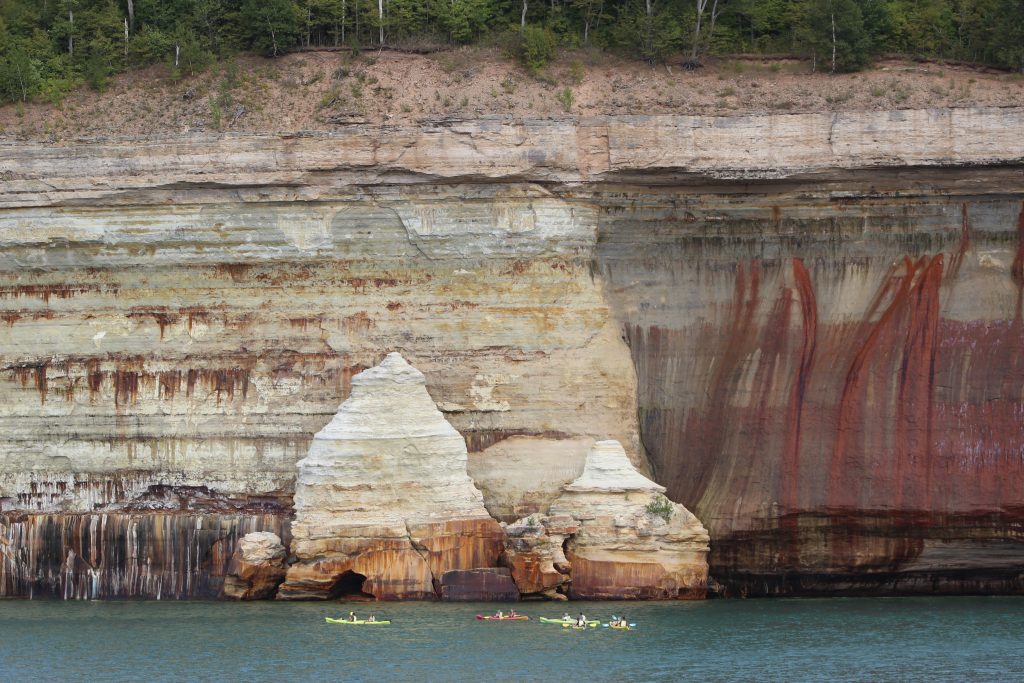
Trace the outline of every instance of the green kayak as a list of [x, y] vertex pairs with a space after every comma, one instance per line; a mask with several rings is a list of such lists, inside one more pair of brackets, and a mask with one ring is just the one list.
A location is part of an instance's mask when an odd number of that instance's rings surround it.
[[[563, 619], [554, 619], [541, 617], [539, 622], [544, 623], [566, 625], [572, 626], [576, 624], [576, 619], [565, 620]], [[592, 621], [588, 620], [587, 625], [592, 627], [600, 623], [600, 622], [596, 620]]]
[[351, 621], [347, 619], [336, 619], [328, 617], [325, 617], [326, 622], [332, 624], [342, 624], [365, 625], [387, 625], [391, 623], [390, 620], [369, 621], [361, 620]]

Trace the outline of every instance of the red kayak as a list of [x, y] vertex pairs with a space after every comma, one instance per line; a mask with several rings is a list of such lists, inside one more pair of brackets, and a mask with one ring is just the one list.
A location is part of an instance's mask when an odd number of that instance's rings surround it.
[[476, 618], [478, 620], [492, 620], [496, 621], [507, 620], [528, 620], [530, 617], [522, 615], [500, 617], [494, 616], [484, 616], [477, 613]]

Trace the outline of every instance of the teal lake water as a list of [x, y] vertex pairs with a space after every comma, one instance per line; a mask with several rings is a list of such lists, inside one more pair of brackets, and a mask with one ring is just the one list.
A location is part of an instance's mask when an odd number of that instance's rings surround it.
[[564, 604], [522, 603], [516, 609], [532, 618], [527, 622], [477, 622], [473, 615], [509, 605], [394, 603], [372, 604], [376, 617], [393, 619], [393, 625], [370, 627], [327, 625], [324, 616], [340, 616], [351, 608], [365, 616], [368, 604], [140, 602], [83, 603], [0, 601], [0, 681], [319, 681], [545, 681], [559, 678], [583, 681], [1024, 681], [1024, 598], [985, 598], [790, 599], [710, 601], [698, 603], [569, 603], [568, 608], [602, 620], [619, 611], [639, 625], [636, 631], [616, 632], [605, 629], [574, 631], [537, 622], [538, 616], [560, 617]]

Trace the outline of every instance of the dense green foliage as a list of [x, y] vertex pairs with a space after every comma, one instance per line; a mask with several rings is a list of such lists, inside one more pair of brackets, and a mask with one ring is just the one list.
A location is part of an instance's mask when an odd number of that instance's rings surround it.
[[247, 49], [272, 56], [290, 49], [314, 46], [372, 47], [379, 44], [429, 47], [494, 39], [506, 45], [531, 69], [539, 69], [551, 58], [557, 46], [596, 46], [657, 61], [684, 50], [693, 66], [707, 53], [781, 53], [808, 56], [818, 70], [839, 71], [861, 69], [879, 54], [898, 53], [916, 57], [965, 60], [1024, 71], [1024, 0], [205, 0], [0, 0], [0, 100], [11, 101], [43, 97], [58, 101], [68, 89], [84, 83], [101, 90], [110, 74], [135, 66], [163, 62], [177, 75], [197, 72], [215, 58]]

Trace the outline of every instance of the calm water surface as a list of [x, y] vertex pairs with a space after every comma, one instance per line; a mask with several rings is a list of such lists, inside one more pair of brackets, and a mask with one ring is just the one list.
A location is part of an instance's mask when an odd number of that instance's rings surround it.
[[0, 681], [370, 681], [393, 680], [440, 681], [536, 681], [558, 679], [581, 681], [1024, 681], [1024, 598], [892, 598], [858, 599], [710, 601], [701, 603], [570, 603], [568, 608], [601, 618], [622, 611], [640, 627], [634, 632], [573, 631], [535, 621], [538, 616], [560, 616], [563, 604], [521, 603], [519, 611], [534, 618], [529, 622], [477, 623], [476, 612], [493, 612], [495, 605], [379, 603], [372, 606], [378, 618], [392, 618], [392, 626], [367, 627], [327, 625], [322, 618], [346, 613], [350, 607], [365, 615], [368, 605], [256, 603], [77, 603], [0, 601]]

